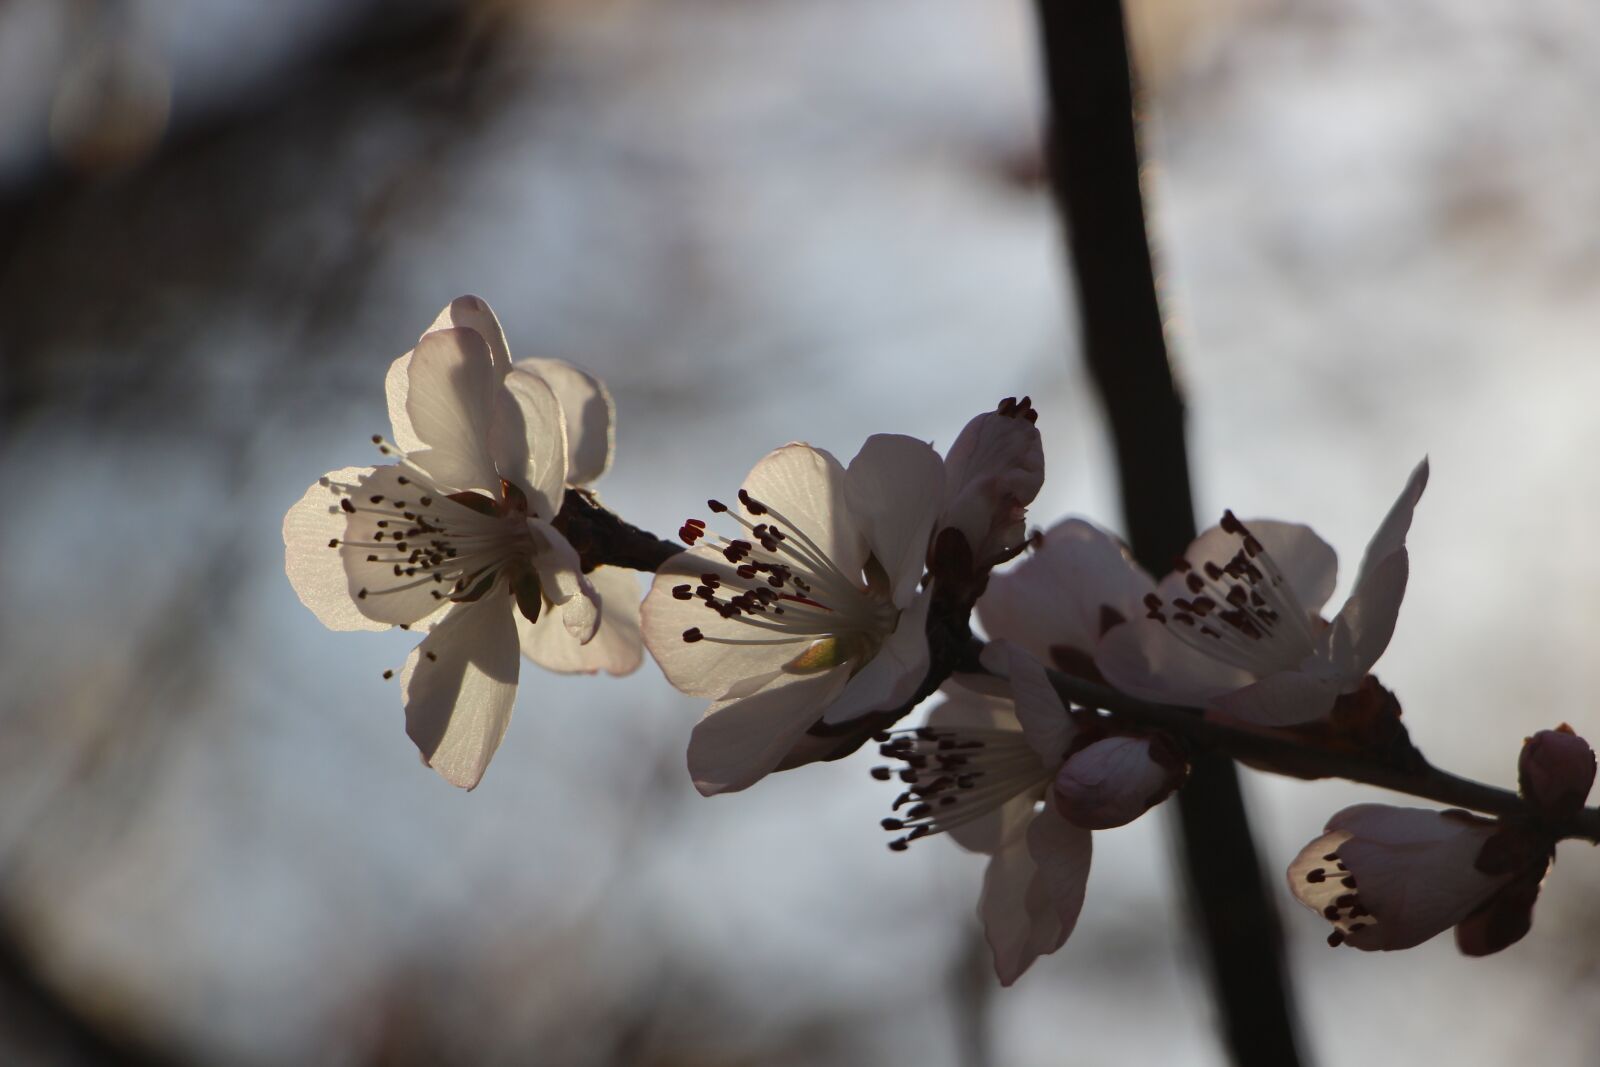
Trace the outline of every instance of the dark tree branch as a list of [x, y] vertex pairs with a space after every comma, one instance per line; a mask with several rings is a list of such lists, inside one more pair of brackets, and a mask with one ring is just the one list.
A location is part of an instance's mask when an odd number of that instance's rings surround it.
[[[1135, 557], [1154, 573], [1162, 573], [1195, 535], [1181, 398], [1171, 376], [1145, 226], [1132, 99], [1132, 75], [1120, 0], [1037, 0], [1050, 112], [1049, 164], [1073, 268], [1086, 361], [1104, 402], [1113, 435], [1129, 542]], [[1290, 1067], [1300, 1060], [1276, 912], [1263, 881], [1234, 767], [1226, 757], [1214, 753], [1194, 760], [1192, 778], [1178, 799], [1183, 858], [1229, 1047], [1237, 1064]]]

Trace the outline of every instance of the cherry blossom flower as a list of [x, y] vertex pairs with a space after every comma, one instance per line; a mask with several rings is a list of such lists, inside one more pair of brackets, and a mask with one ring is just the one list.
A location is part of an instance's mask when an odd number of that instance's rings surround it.
[[1325, 717], [1339, 695], [1357, 690], [1391, 639], [1408, 577], [1409, 562], [1405, 538], [1429, 473], [1426, 459], [1416, 469], [1368, 545], [1350, 597], [1330, 623], [1319, 614], [1335, 585], [1336, 559], [1333, 550], [1306, 526], [1266, 520], [1240, 521], [1231, 513], [1193, 542], [1172, 573], [1145, 594], [1143, 615], [1111, 628], [1099, 642], [1094, 661], [1107, 681], [1130, 695], [1160, 703], [1209, 706], [1243, 721], [1272, 726], [1298, 725]]
[[870, 437], [847, 468], [825, 450], [791, 443], [765, 456], [747, 476], [734, 509], [714, 500], [707, 506], [743, 528], [741, 537], [711, 536], [702, 520], [690, 519], [679, 533], [692, 547], [661, 566], [642, 608], [644, 641], [670, 682], [682, 691], [714, 701], [692, 734], [687, 760], [696, 787], [706, 795], [745, 789], [791, 757], [813, 727], [832, 727], [906, 703], [924, 680], [930, 662], [925, 627], [931, 589], [918, 586], [944, 483], [943, 462], [927, 444], [898, 434]]
[[982, 571], [1017, 550], [1025, 539], [1025, 512], [1043, 485], [1044, 461], [1041, 437], [1035, 425], [1037, 415], [1028, 396], [1019, 401], [1009, 397], [994, 410], [975, 417], [963, 429], [945, 455], [945, 504], [938, 528], [958, 531], [967, 544], [973, 568]]
[[[1061, 703], [1041, 666], [1017, 646], [1000, 640], [984, 649], [984, 664], [1007, 679], [960, 676], [983, 691], [952, 683], [946, 687], [948, 699], [932, 711], [925, 726], [882, 735], [881, 753], [906, 765], [897, 774], [905, 786], [883, 828], [901, 834], [889, 846], [898, 852], [923, 837], [946, 833], [965, 848], [990, 855], [978, 909], [1001, 983], [1011, 985], [1037, 957], [1057, 950], [1072, 932], [1083, 905], [1092, 849], [1090, 830], [1124, 824], [1170, 793], [1182, 776], [1181, 757], [1176, 768], [1165, 764], [1167, 742], [1143, 738], [1096, 738], [1092, 720], [1085, 730]], [[890, 767], [878, 767], [872, 773], [882, 781], [896, 776]]]
[[1484, 955], [1508, 946], [1527, 932], [1540, 881], [1548, 865], [1552, 844], [1530, 827], [1505, 824], [1458, 810], [1438, 811], [1364, 803], [1344, 810], [1329, 820], [1325, 833], [1306, 846], [1288, 867], [1288, 884], [1295, 897], [1333, 924], [1329, 945], [1347, 944], [1368, 951], [1410, 948], [1453, 926], [1457, 928], [1457, 945], [1468, 955]]
[[[319, 479], [287, 513], [284, 524], [287, 575], [302, 601], [332, 630], [372, 630], [428, 624], [428, 634], [406, 661], [401, 677], [408, 731], [427, 763], [452, 783], [471, 789], [478, 783], [509, 722], [518, 673], [519, 648], [537, 662], [560, 670], [630, 670], [639, 660], [636, 617], [637, 586], [597, 571], [593, 582], [583, 574], [578, 555], [553, 523], [569, 480], [596, 478], [609, 461], [609, 399], [595, 380], [551, 360], [512, 364], [499, 322], [481, 299], [463, 296], [444, 310], [413, 350], [393, 363], [386, 382], [393, 438], [373, 438], [396, 464], [340, 468]], [[563, 405], [574, 413], [571, 436]]]

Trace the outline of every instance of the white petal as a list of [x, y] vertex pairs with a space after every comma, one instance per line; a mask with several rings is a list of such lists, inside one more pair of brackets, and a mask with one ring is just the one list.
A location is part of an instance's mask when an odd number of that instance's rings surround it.
[[1356, 587], [1361, 586], [1369, 575], [1389, 556], [1404, 546], [1415, 508], [1426, 486], [1429, 474], [1429, 460], [1425, 457], [1414, 469], [1396, 501], [1374, 534], [1365, 551], [1356, 580]]
[[1143, 599], [1156, 585], [1130, 557], [1121, 542], [1092, 524], [1078, 519], [1067, 519], [1043, 535], [1043, 544], [1015, 567], [992, 575], [987, 590], [976, 605], [981, 623], [990, 637], [1011, 640], [1043, 663], [1053, 662], [1052, 648], [1060, 646], [1091, 654], [1107, 622], [1137, 618], [1144, 613]]
[[425, 761], [451, 783], [471, 790], [478, 784], [509, 723], [516, 688], [519, 662], [516, 629], [508, 596], [491, 594], [474, 603], [455, 605], [407, 660], [402, 679], [408, 734], [417, 745]]
[[345, 631], [387, 629], [390, 624], [371, 619], [358, 610], [358, 603], [352, 595], [342, 553], [329, 542], [345, 539], [348, 515], [337, 506], [337, 499], [323, 482], [353, 483], [371, 474], [373, 468], [348, 467], [330, 472], [323, 480], [313, 484], [285, 515], [283, 527], [287, 576], [301, 602], [329, 629]]
[[1024, 418], [991, 412], [972, 418], [953, 443], [945, 456], [945, 500], [939, 526], [960, 529], [978, 562], [985, 562], [1021, 543], [1025, 535], [1024, 512], [1043, 484], [1044, 460], [1041, 437], [1035, 425]]
[[1071, 933], [1082, 907], [1092, 849], [1091, 834], [1066, 822], [1047, 807], [1029, 822], [1024, 833], [995, 854], [987, 870], [979, 910], [994, 957], [997, 974], [1003, 985], [1012, 985], [1037, 957], [1057, 950]]
[[[758, 631], [737, 618], [727, 619], [698, 599], [678, 600], [672, 594], [678, 585], [699, 586], [703, 574], [711, 573], [732, 578], [732, 568], [719, 549], [704, 543], [670, 559], [659, 568], [641, 608], [641, 622], [644, 642], [672, 686], [692, 695], [721, 698], [746, 679], [775, 673], [806, 650], [812, 639], [803, 637], [782, 644], [732, 644], [726, 643], [775, 637], [770, 631]], [[698, 628], [707, 639], [691, 643], [683, 639], [684, 632]]]
[[894, 606], [904, 608], [916, 596], [936, 518], [940, 510], [944, 481], [943, 461], [929, 445], [914, 438], [892, 434], [879, 434], [869, 437], [847, 471], [846, 498], [857, 525], [866, 538], [872, 552], [889, 577]]
[[988, 643], [981, 655], [983, 665], [1009, 679], [1017, 719], [1027, 741], [1046, 768], [1054, 769], [1059, 765], [1077, 732], [1066, 709], [1040, 664], [1018, 647], [1005, 640]]
[[1070, 936], [1083, 906], [1092, 853], [1092, 837], [1089, 831], [1069, 824], [1048, 801], [1028, 828], [1026, 833], [1030, 854], [1036, 864], [1062, 927], [1062, 940]]
[[1235, 691], [1214, 698], [1210, 705], [1239, 720], [1261, 726], [1282, 727], [1303, 724], [1326, 718], [1340, 691], [1340, 687], [1334, 679], [1299, 671], [1286, 671], [1271, 675]]
[[581, 643], [588, 643], [595, 634], [600, 622], [600, 602], [594, 586], [582, 572], [580, 557], [564, 536], [542, 519], [528, 518], [527, 524], [535, 546], [533, 564], [538, 574], [545, 599], [560, 607], [564, 626], [570, 635]]
[[420, 452], [427, 447], [416, 435], [406, 408], [406, 401], [410, 390], [409, 375], [412, 351], [407, 352], [393, 361], [386, 374], [385, 385], [388, 412], [391, 424], [391, 440], [404, 453]]
[[503, 388], [495, 395], [494, 420], [490, 432], [490, 454], [496, 468], [503, 476], [517, 484], [527, 494], [530, 510], [541, 518], [552, 519], [559, 512], [565, 491], [567, 445], [565, 423], [556, 396], [541, 378], [523, 371], [514, 371], [504, 379]]
[[847, 579], [860, 584], [868, 543], [850, 515], [845, 496], [846, 470], [829, 452], [803, 444], [789, 444], [770, 453], [755, 465], [742, 486], [758, 502], [766, 504], [786, 520], [779, 525], [793, 527], [816, 545]]
[[439, 314], [423, 335], [440, 330], [462, 327], [474, 330], [481, 335], [490, 350], [497, 375], [503, 377], [512, 366], [504, 331], [496, 315], [482, 298], [469, 294], [455, 299]]
[[486, 342], [473, 330], [458, 328], [427, 333], [412, 352], [406, 370], [408, 385], [405, 402], [413, 434], [426, 448], [408, 453], [408, 459], [428, 472], [438, 484], [460, 490], [480, 490], [498, 498], [500, 494], [500, 475], [492, 460], [488, 444], [500, 384]]
[[1256, 680], [1250, 673], [1230, 666], [1203, 654], [1170, 633], [1166, 625], [1146, 618], [1139, 618], [1113, 628], [1101, 639], [1095, 654], [1095, 664], [1109, 683], [1126, 694], [1154, 702], [1184, 705], [1201, 705], [1222, 694], [1242, 688]]
[[588, 576], [601, 601], [600, 622], [592, 640], [583, 645], [569, 632], [559, 612], [543, 611], [536, 623], [529, 623], [520, 613], [516, 614], [521, 649], [524, 656], [541, 667], [555, 672], [592, 674], [601, 671], [618, 676], [632, 673], [642, 662], [639, 610], [641, 596], [639, 584], [634, 572], [618, 567], [599, 567]]
[[1246, 524], [1283, 574], [1296, 599], [1308, 614], [1319, 612], [1332, 594], [1337, 580], [1337, 556], [1335, 550], [1308, 526], [1271, 520], [1252, 520]]
[[714, 703], [691, 734], [687, 757], [690, 774], [698, 791], [705, 796], [745, 789], [771, 772], [820, 717], [824, 708], [837, 696], [849, 679], [849, 667], [844, 666], [804, 675], [786, 674], [758, 693], [738, 700]]
[[556, 359], [533, 358], [518, 361], [514, 366], [535, 373], [549, 385], [560, 403], [567, 430], [568, 483], [574, 485], [590, 484], [602, 476], [611, 465], [614, 449], [615, 407], [609, 392], [600, 380], [569, 364]]
[[1366, 572], [1339, 614], [1327, 639], [1330, 649], [1338, 650], [1331, 666], [1353, 679], [1358, 679], [1366, 674], [1382, 655], [1392, 637], [1408, 580], [1409, 552], [1403, 547], [1386, 556], [1377, 566]]
[[841, 723], [869, 712], [894, 709], [909, 701], [926, 676], [930, 660], [926, 632], [926, 621], [932, 595], [931, 589], [923, 591], [900, 615], [895, 629], [874, 656], [857, 672], [839, 698], [828, 709], [823, 721], [831, 724]]

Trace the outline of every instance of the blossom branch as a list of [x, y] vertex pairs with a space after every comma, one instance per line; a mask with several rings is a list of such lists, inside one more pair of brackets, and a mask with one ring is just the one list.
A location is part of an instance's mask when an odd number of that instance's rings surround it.
[[[1273, 772], [1301, 778], [1341, 778], [1461, 808], [1499, 816], [1528, 817], [1538, 814], [1518, 793], [1463, 778], [1433, 766], [1410, 745], [1397, 755], [1346, 752], [1315, 746], [1282, 731], [1234, 726], [1205, 717], [1202, 709], [1156, 704], [1133, 698], [1104, 685], [1050, 669], [1047, 674], [1055, 690], [1065, 702], [1098, 709], [1127, 724], [1171, 733], [1200, 749], [1217, 752]], [[1588, 808], [1551, 827], [1556, 836], [1600, 843], [1600, 808]]]
[[662, 539], [627, 522], [599, 504], [595, 497], [586, 490], [569, 487], [565, 493], [560, 513], [554, 523], [580, 555], [584, 572], [591, 572], [601, 564], [654, 573], [666, 561], [684, 550], [684, 545]]

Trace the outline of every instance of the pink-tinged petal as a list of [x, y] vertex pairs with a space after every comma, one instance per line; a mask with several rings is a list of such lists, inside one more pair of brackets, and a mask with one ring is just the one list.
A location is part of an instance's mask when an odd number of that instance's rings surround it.
[[830, 725], [845, 722], [870, 712], [897, 708], [909, 701], [926, 677], [930, 659], [926, 631], [926, 622], [931, 599], [931, 589], [923, 592], [900, 615], [895, 629], [868, 662], [858, 670], [838, 699], [828, 708], [823, 720]]
[[757, 463], [743, 483], [743, 489], [758, 503], [772, 509], [754, 520], [776, 523], [790, 536], [812, 543], [847, 579], [859, 584], [869, 550], [864, 535], [851, 518], [846, 501], [846, 470], [828, 451], [797, 443], [774, 450]]
[[1334, 923], [1338, 939], [1364, 950], [1394, 950], [1412, 947], [1464, 920], [1510, 880], [1511, 874], [1488, 875], [1476, 868], [1480, 854], [1499, 824], [1458, 811], [1444, 812], [1367, 803], [1343, 810], [1329, 821], [1326, 833], [1303, 849], [1288, 868], [1289, 887], [1298, 899]]
[[500, 322], [486, 301], [479, 297], [469, 294], [455, 299], [439, 314], [423, 335], [437, 331], [460, 327], [473, 330], [482, 336], [489, 349], [497, 375], [503, 377], [512, 366], [506, 338]]
[[1413, 471], [1404, 487], [1367, 546], [1357, 575], [1355, 588], [1362, 586], [1369, 575], [1388, 557], [1404, 547], [1416, 506], [1427, 484], [1429, 473], [1429, 460], [1425, 457]]
[[954, 528], [962, 533], [980, 565], [1021, 544], [1025, 536], [1025, 512], [1041, 488], [1044, 477], [1044, 459], [1041, 437], [1035, 425], [1026, 418], [990, 411], [971, 420], [963, 429], [945, 456], [944, 508], [938, 526]]
[[[1066, 821], [1047, 803], [1027, 827], [1024, 835], [1028, 853], [1038, 872], [1028, 888], [1026, 907], [1030, 916], [1039, 914], [1041, 901], [1056, 921], [1053, 929], [1035, 919], [1031, 925], [1037, 935], [1049, 930], [1050, 938], [1038, 937], [1026, 948], [1039, 949], [1034, 956], [1052, 952], [1065, 942], [1075, 927], [1083, 905], [1092, 855], [1092, 833]], [[1001, 974], [1002, 984], [1009, 984], [1022, 972], [1019, 968], [1009, 979]], [[1022, 970], [1031, 962], [1031, 958], [1022, 961]]]
[[1317, 721], [1327, 717], [1339, 694], [1340, 687], [1336, 679], [1298, 671], [1286, 671], [1271, 675], [1235, 691], [1216, 697], [1209, 702], [1211, 706], [1240, 721], [1268, 727], [1286, 727]]
[[544, 598], [559, 607], [565, 630], [580, 643], [588, 643], [596, 633], [600, 620], [599, 597], [589, 579], [582, 573], [580, 557], [563, 535], [541, 519], [529, 518], [527, 524], [535, 549], [533, 563], [539, 577]]
[[1108, 737], [1082, 748], [1065, 761], [1054, 780], [1055, 801], [1062, 816], [1077, 826], [1091, 830], [1107, 829], [1127, 824], [1170, 795], [1181, 782], [1187, 771], [1182, 757], [1170, 743], [1150, 737]]
[[1329, 661], [1333, 669], [1351, 680], [1356, 680], [1368, 673], [1387, 647], [1392, 637], [1408, 580], [1409, 558], [1407, 550], [1402, 547], [1365, 574], [1336, 618], [1328, 635]]
[[1110, 684], [1128, 695], [1158, 703], [1200, 706], [1223, 694], [1240, 689], [1256, 680], [1253, 674], [1202, 654], [1172, 634], [1165, 625], [1151, 619], [1139, 618], [1111, 629], [1101, 640], [1095, 651], [1095, 664]]
[[409, 374], [413, 351], [409, 351], [392, 362], [386, 374], [385, 389], [389, 418], [392, 427], [390, 437], [394, 444], [404, 453], [420, 452], [427, 447], [414, 431], [406, 405], [410, 389]]
[[611, 465], [614, 449], [615, 406], [609, 392], [600, 380], [569, 364], [556, 359], [531, 358], [518, 361], [513, 367], [535, 373], [549, 385], [560, 404], [567, 430], [567, 483], [573, 485], [589, 485], [602, 476]]
[[1571, 817], [1582, 808], [1596, 776], [1596, 756], [1589, 744], [1564, 724], [1553, 730], [1541, 730], [1526, 740], [1519, 756], [1519, 788], [1524, 797], [1546, 815], [1555, 818]]
[[737, 700], [714, 703], [692, 733], [687, 754], [689, 772], [698, 792], [707, 796], [745, 789], [773, 770], [819, 719], [825, 707], [836, 698], [850, 678], [847, 666], [806, 674], [784, 674], [762, 691]]
[[400, 680], [405, 703], [407, 735], [415, 742], [425, 762], [453, 784], [470, 790], [476, 786], [500, 743], [510, 719], [519, 669], [517, 633], [508, 596], [491, 594], [476, 602], [454, 606], [409, 657]]
[[1155, 582], [1131, 559], [1121, 541], [1086, 521], [1069, 518], [1044, 533], [1042, 545], [1009, 571], [995, 573], [976, 607], [981, 623], [990, 637], [1011, 640], [1042, 662], [1051, 663], [1055, 646], [1091, 653], [1107, 625], [1144, 615], [1143, 598], [1154, 590]]
[[406, 409], [414, 435], [426, 447], [408, 453], [409, 459], [430, 474], [439, 485], [459, 490], [480, 490], [498, 498], [501, 480], [489, 450], [489, 439], [500, 382], [484, 339], [473, 330], [458, 328], [426, 333], [411, 354], [407, 369]]
[[1017, 720], [1027, 741], [1046, 768], [1054, 768], [1059, 765], [1077, 732], [1072, 720], [1041, 665], [1020, 648], [1006, 641], [994, 641], [987, 645], [981, 655], [981, 661], [986, 668], [1009, 679]]
[[941, 501], [944, 482], [944, 462], [927, 443], [903, 435], [879, 434], [869, 437], [847, 470], [846, 499], [856, 524], [865, 537], [871, 551], [888, 576], [894, 605], [904, 609], [915, 597]]
[[489, 434], [489, 453], [497, 471], [524, 491], [531, 513], [545, 519], [553, 519], [561, 507], [567, 474], [567, 444], [565, 423], [557, 397], [542, 379], [524, 371], [514, 371], [505, 377], [502, 387], [495, 395], [493, 420]]
[[[407, 574], [402, 571], [413, 568], [410, 552], [402, 547], [404, 531], [411, 525], [400, 505], [406, 501], [416, 502], [428, 493], [399, 466], [381, 466], [355, 480], [339, 552], [347, 578], [348, 594], [364, 616], [388, 625], [413, 625], [431, 616], [447, 605], [443, 599], [451, 586], [432, 581], [427, 572]], [[447, 499], [432, 498], [432, 512], [451, 514], [464, 526], [493, 522]]]
[[328, 628], [341, 631], [384, 630], [391, 624], [364, 616], [352, 594], [343, 556], [336, 543], [346, 538], [348, 516], [326, 483], [352, 484], [374, 473], [371, 467], [348, 467], [333, 471], [313, 485], [286, 513], [283, 524], [287, 576], [299, 599]]
[[993, 957], [996, 974], [1002, 984], [1008, 986], [1015, 982], [1039, 956], [1053, 952], [1064, 942], [1066, 935], [1047, 888], [1029, 851], [1026, 833], [1015, 834], [995, 852], [986, 870], [978, 910]]
[[1337, 580], [1337, 556], [1335, 550], [1308, 526], [1271, 520], [1252, 520], [1246, 524], [1280, 570], [1298, 602], [1309, 613], [1319, 612], [1332, 594]]
[[[1317, 612], [1326, 602], [1336, 583], [1337, 557], [1333, 549], [1307, 526], [1268, 519], [1248, 519], [1242, 523], [1260, 543], [1283, 576], [1293, 600], [1307, 615]], [[1242, 538], [1219, 525], [1206, 530], [1190, 546], [1183, 557], [1202, 572], [1208, 562], [1225, 567], [1241, 550]], [[1175, 570], [1160, 582], [1158, 592], [1164, 600], [1194, 595], [1186, 588], [1187, 574]]]
[[587, 575], [600, 599], [600, 621], [592, 640], [583, 645], [569, 632], [559, 611], [543, 611], [536, 623], [528, 623], [519, 612], [517, 618], [520, 645], [523, 655], [539, 666], [555, 672], [593, 674], [600, 671], [619, 676], [630, 674], [639, 667], [643, 657], [639, 610], [641, 595], [635, 572], [621, 568], [601, 566]]
[[[705, 543], [673, 557], [659, 568], [640, 610], [643, 640], [670, 683], [685, 693], [717, 699], [728, 695], [733, 687], [750, 678], [774, 674], [805, 652], [813, 640], [803, 635], [775, 644], [749, 643], [779, 636], [768, 632], [755, 631], [739, 617], [727, 618], [697, 597], [678, 599], [673, 590], [681, 588], [685, 594], [701, 586], [705, 574], [719, 575], [730, 585], [735, 581], [733, 569], [719, 549]], [[683, 639], [688, 631], [698, 631], [704, 638], [693, 642]]]

